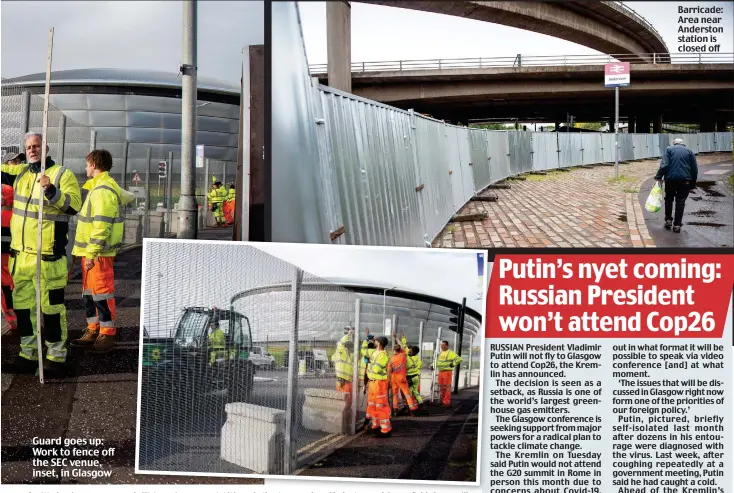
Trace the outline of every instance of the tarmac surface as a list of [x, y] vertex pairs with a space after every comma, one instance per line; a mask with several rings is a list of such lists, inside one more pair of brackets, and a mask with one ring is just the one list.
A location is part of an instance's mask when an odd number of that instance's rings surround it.
[[645, 208], [645, 202], [656, 181], [651, 177], [642, 184], [638, 198], [647, 228], [654, 241], [656, 247], [684, 247], [688, 248], [709, 247], [734, 247], [734, 196], [727, 184], [728, 177], [734, 174], [734, 162], [728, 160], [722, 162], [700, 165], [696, 189], [691, 192], [686, 200], [682, 227], [680, 233], [675, 233], [664, 228], [664, 206], [656, 213], [648, 212]]
[[[142, 475], [134, 473], [136, 429], [140, 288], [142, 261], [142, 247], [134, 247], [118, 254], [115, 265], [118, 338], [118, 349], [104, 355], [96, 355], [70, 348], [65, 371], [51, 379], [48, 374], [42, 386], [36, 374], [20, 374], [11, 364], [20, 347], [16, 334], [3, 335], [0, 350], [2, 357], [2, 401], [0, 422], [2, 426], [1, 482], [13, 484], [138, 484], [262, 484], [262, 480], [245, 478], [218, 478]], [[96, 449], [114, 448], [113, 455], [100, 458], [101, 467], [84, 469], [111, 472], [110, 477], [60, 477], [62, 467], [34, 467], [33, 438], [104, 440]], [[82, 299], [79, 267], [75, 266], [65, 293], [70, 340], [79, 337], [86, 325]], [[202, 231], [201, 239], [230, 239], [231, 228]], [[33, 477], [33, 470], [55, 470], [56, 477]]]
[[447, 408], [426, 401], [425, 406], [428, 416], [397, 416], [392, 418], [392, 436], [388, 438], [378, 437], [370, 433], [362, 432], [332, 453], [303, 471], [299, 475], [314, 476], [438, 481], [476, 481], [477, 465], [479, 389], [467, 389], [452, 397], [451, 407]]

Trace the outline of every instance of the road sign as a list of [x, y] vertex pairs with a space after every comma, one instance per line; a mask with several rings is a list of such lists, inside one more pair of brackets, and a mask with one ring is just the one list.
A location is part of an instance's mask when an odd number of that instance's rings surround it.
[[130, 192], [138, 199], [145, 199], [146, 197], [146, 192], [145, 187], [130, 187]]
[[141, 179], [138, 173], [136, 173], [133, 178], [133, 182], [138, 183], [142, 180]]
[[630, 62], [617, 62], [615, 63], [611, 63], [605, 64], [605, 78], [604, 76], [605, 87], [621, 87], [630, 85]]
[[385, 319], [384, 330], [384, 335], [389, 337], [392, 333], [391, 321], [390, 317]]
[[432, 342], [424, 342], [423, 344], [422, 351], [433, 351], [434, 345]]
[[196, 148], [196, 168], [204, 168], [204, 145], [197, 145]]

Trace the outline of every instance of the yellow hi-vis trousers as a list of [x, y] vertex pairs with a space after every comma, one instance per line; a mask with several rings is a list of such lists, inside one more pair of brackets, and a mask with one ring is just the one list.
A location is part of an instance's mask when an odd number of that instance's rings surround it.
[[[64, 290], [67, 283], [67, 259], [64, 257], [56, 261], [41, 261], [41, 309], [44, 320], [44, 332], [43, 337], [47, 350], [46, 359], [57, 362], [65, 362], [67, 353], [65, 345], [67, 338], [67, 325], [66, 308], [64, 304]], [[36, 314], [36, 254], [17, 252], [9, 260], [9, 267], [14, 283], [13, 299], [20, 339], [20, 356], [30, 360], [38, 359], [36, 334], [39, 326]]]

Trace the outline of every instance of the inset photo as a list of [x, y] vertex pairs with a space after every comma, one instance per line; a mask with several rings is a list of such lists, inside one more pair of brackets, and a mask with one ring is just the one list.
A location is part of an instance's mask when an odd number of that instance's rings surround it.
[[148, 240], [144, 242], [139, 393], [136, 473], [145, 474], [343, 478], [478, 483], [483, 326], [487, 280], [485, 251], [447, 250], [266, 243], [227, 243], [210, 241]]

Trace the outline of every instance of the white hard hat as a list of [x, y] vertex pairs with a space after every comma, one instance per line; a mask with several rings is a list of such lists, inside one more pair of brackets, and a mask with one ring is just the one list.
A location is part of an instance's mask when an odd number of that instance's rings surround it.
[[681, 138], [675, 138], [673, 142], [675, 144], [681, 144], [683, 143], [683, 139]]

